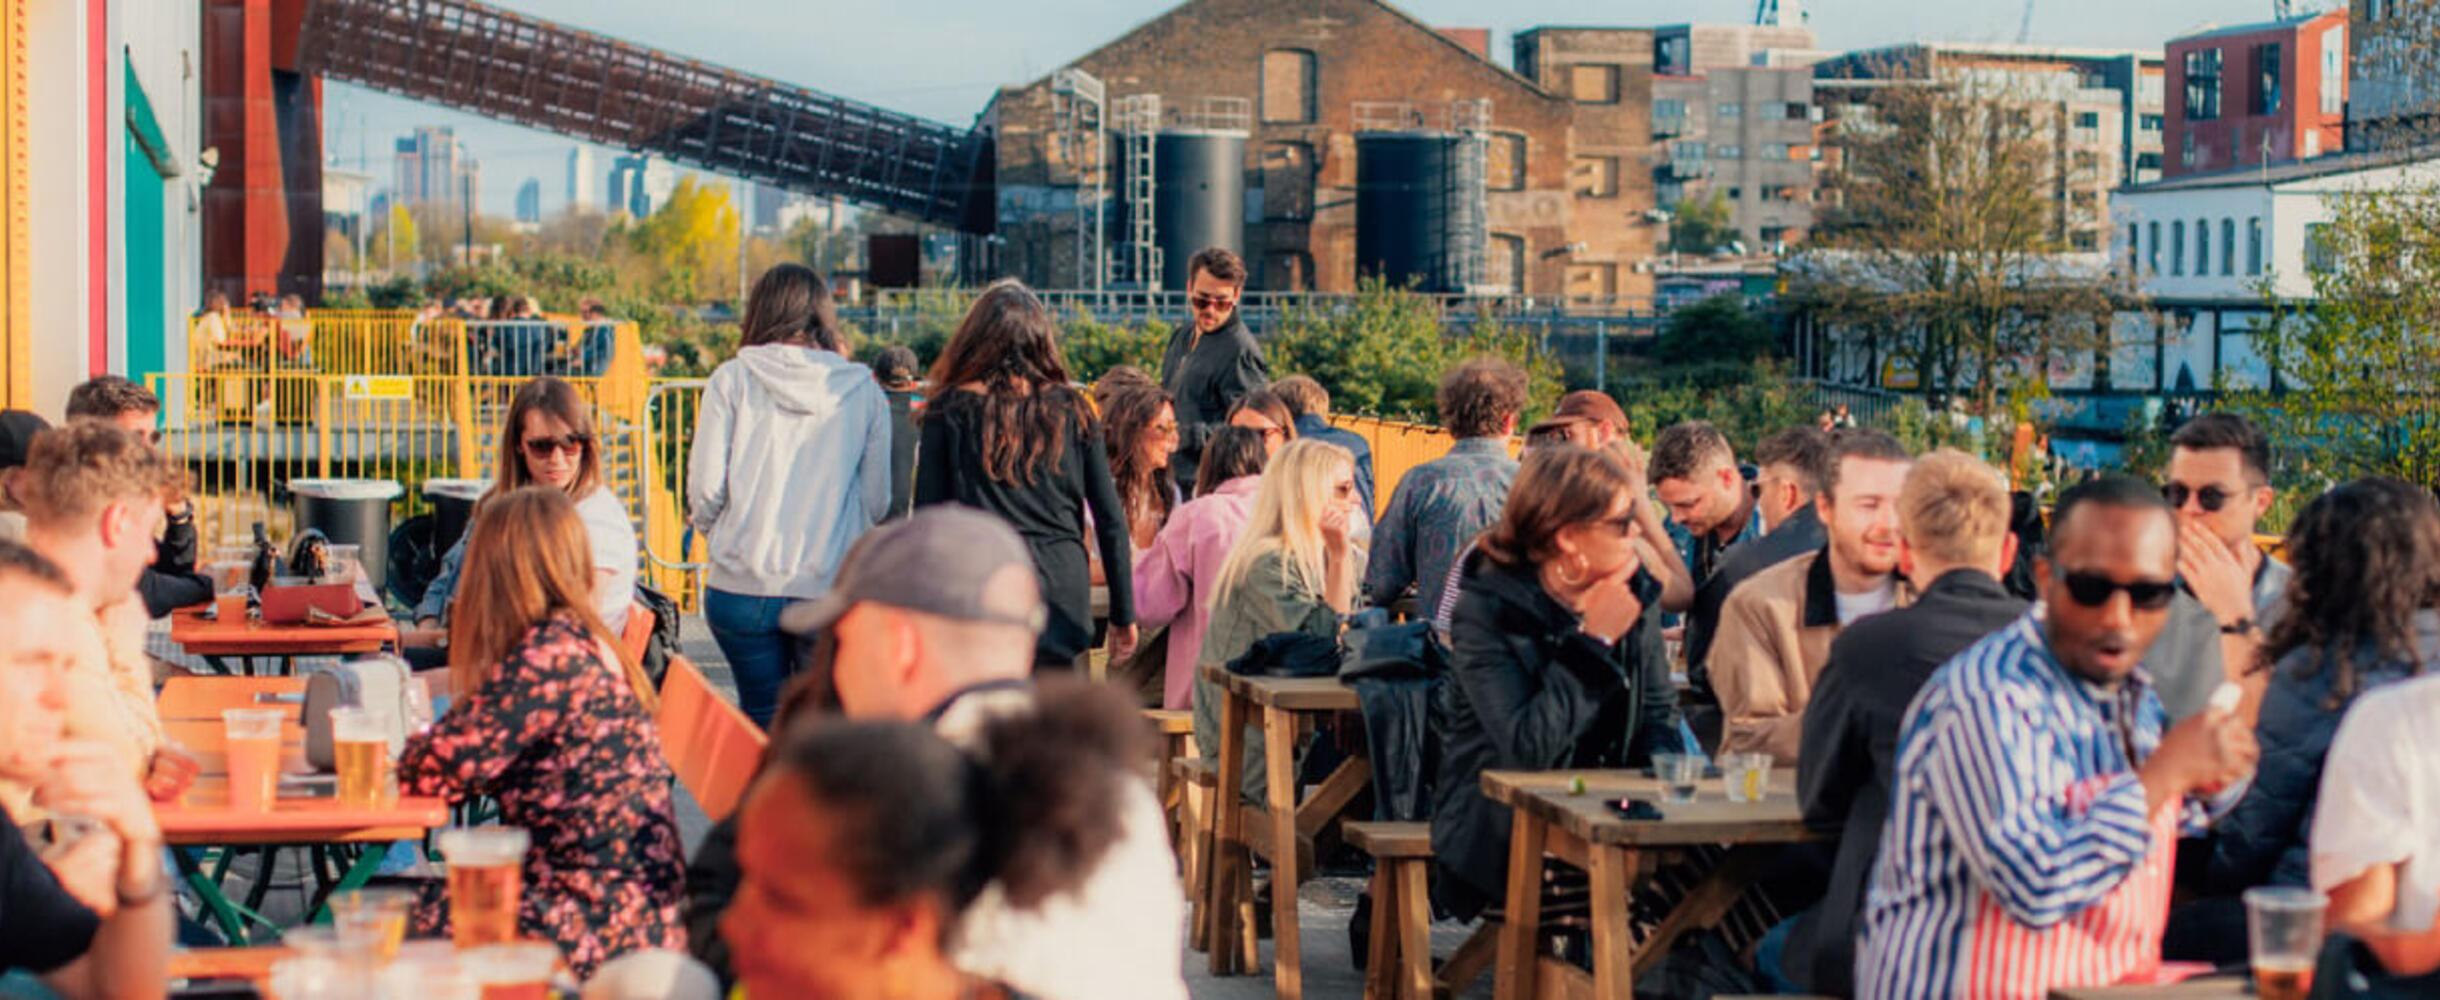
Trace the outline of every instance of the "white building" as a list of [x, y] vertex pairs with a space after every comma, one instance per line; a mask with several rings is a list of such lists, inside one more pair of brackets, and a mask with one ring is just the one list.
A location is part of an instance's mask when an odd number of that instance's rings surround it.
[[583, 213], [600, 211], [602, 207], [600, 193], [602, 174], [596, 170], [592, 147], [580, 144], [569, 152], [566, 174], [566, 212]]
[[2354, 192], [2440, 185], [2440, 159], [2427, 152], [2350, 155], [2183, 177], [2122, 190], [2113, 197], [2114, 259], [2122, 274], [2132, 274], [2160, 321], [2158, 330], [2138, 316], [2123, 317], [2107, 380], [2111, 391], [2174, 392], [2209, 390], [2223, 377], [2229, 387], [2250, 388], [2266, 385], [2269, 371], [2250, 335], [2267, 313], [2266, 293], [2288, 300], [2310, 298], [2315, 232], [2333, 217], [2333, 200]]

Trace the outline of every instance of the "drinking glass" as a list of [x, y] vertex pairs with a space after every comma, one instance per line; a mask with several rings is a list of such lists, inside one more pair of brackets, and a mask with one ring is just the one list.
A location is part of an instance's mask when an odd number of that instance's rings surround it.
[[2322, 940], [2325, 897], [2308, 889], [2293, 887], [2255, 887], [2244, 892], [2256, 996], [2264, 1000], [2303, 1000], [2311, 991], [2314, 967]]
[[469, 976], [479, 987], [482, 1000], [545, 1000], [549, 995], [551, 982], [560, 958], [557, 946], [548, 943], [520, 942], [474, 948], [461, 953], [461, 962]]
[[461, 949], [514, 942], [517, 938], [518, 915], [522, 886], [522, 862], [530, 843], [530, 835], [523, 828], [498, 826], [444, 830], [438, 835], [437, 844], [446, 862], [453, 940]]
[[334, 927], [343, 950], [352, 954], [369, 955], [376, 966], [388, 964], [397, 959], [404, 940], [413, 894], [401, 889], [362, 888], [332, 895], [330, 902]]
[[386, 712], [360, 707], [342, 707], [331, 710], [334, 757], [337, 774], [337, 799], [342, 808], [377, 809], [393, 800], [395, 792]]
[[229, 806], [238, 811], [267, 812], [276, 800], [276, 789], [279, 770], [281, 725], [291, 712], [282, 708], [230, 708], [223, 711], [225, 746], [229, 779]]
[[1763, 801], [1767, 796], [1772, 759], [1768, 754], [1752, 753], [1723, 754], [1720, 759], [1721, 779], [1728, 801], [1743, 803]]
[[1693, 802], [1707, 760], [1702, 756], [1694, 754], [1654, 754], [1653, 759], [1655, 775], [1662, 785], [1662, 798], [1665, 803], [1681, 804]]

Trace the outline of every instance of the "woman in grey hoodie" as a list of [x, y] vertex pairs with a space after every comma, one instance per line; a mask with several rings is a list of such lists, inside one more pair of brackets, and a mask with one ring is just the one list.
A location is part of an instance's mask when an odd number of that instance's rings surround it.
[[687, 493], [690, 525], [709, 540], [705, 618], [734, 674], [741, 708], [758, 724], [769, 723], [782, 682], [801, 665], [800, 643], [778, 627], [783, 608], [826, 592], [846, 551], [862, 533], [885, 516], [890, 498], [890, 427], [885, 396], [867, 368], [844, 358], [833, 301], [822, 277], [802, 265], [781, 264], [764, 273], [751, 292], [744, 316], [740, 351], [713, 373], [703, 395], [692, 445]]

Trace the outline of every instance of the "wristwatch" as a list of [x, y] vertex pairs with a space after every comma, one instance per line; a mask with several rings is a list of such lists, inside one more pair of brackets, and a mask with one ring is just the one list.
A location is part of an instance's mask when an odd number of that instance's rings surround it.
[[2219, 630], [2223, 635], [2248, 635], [2253, 633], [2258, 629], [2251, 616], [2242, 616], [2232, 622], [2220, 625]]

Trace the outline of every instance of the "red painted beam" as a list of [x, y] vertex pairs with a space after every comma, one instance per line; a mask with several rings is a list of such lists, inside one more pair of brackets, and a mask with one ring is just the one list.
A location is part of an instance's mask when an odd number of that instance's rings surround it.
[[88, 176], [86, 184], [88, 223], [88, 375], [109, 373], [109, 307], [111, 292], [109, 277], [109, 249], [116, 236], [109, 224], [109, 168], [121, 131], [110, 126], [108, 92], [115, 77], [110, 71], [108, 36], [108, 10], [106, 0], [85, 0], [87, 41], [86, 49]]

